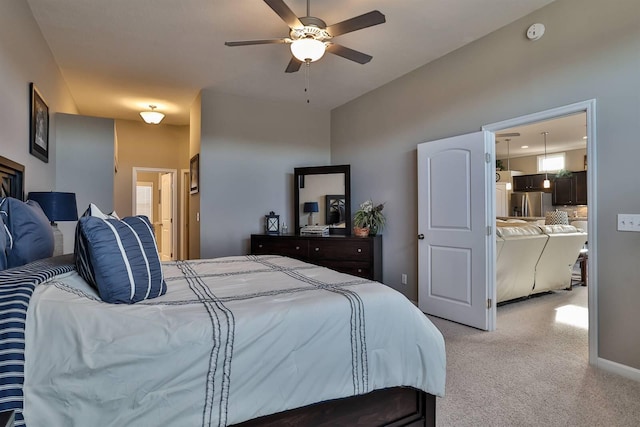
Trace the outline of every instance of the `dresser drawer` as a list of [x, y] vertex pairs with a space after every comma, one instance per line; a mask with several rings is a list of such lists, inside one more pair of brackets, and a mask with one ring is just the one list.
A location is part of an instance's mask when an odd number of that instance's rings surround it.
[[322, 263], [322, 265], [328, 268], [344, 273], [368, 279], [372, 281], [374, 277], [374, 273], [370, 263], [363, 262], [359, 262], [337, 261], [327, 260]]
[[291, 258], [303, 259], [307, 258], [308, 252], [309, 242], [305, 240], [289, 239], [279, 239], [263, 238], [261, 239], [252, 239], [252, 254], [260, 255], [263, 254], [272, 254], [293, 257]]
[[309, 255], [310, 259], [346, 259], [354, 261], [358, 261], [369, 262], [371, 255], [371, 246], [368, 240], [360, 242], [356, 240], [346, 241], [340, 241], [322, 240], [309, 241]]

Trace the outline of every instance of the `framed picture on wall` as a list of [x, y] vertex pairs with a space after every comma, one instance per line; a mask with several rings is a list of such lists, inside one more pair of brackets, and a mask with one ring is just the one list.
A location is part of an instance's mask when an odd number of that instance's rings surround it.
[[48, 136], [49, 130], [49, 109], [43, 98], [33, 83], [30, 83], [30, 133], [29, 152], [44, 162], [48, 164], [49, 150]]
[[199, 154], [197, 154], [191, 158], [190, 163], [190, 194], [195, 194], [199, 192]]

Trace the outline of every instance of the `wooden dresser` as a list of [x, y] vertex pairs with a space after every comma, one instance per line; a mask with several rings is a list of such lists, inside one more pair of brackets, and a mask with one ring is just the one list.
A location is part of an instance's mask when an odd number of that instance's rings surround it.
[[256, 255], [272, 254], [286, 256], [314, 264], [324, 266], [338, 271], [381, 282], [382, 278], [382, 236], [368, 237], [361, 237], [334, 235], [320, 237], [315, 236], [254, 234], [251, 237], [251, 254]]

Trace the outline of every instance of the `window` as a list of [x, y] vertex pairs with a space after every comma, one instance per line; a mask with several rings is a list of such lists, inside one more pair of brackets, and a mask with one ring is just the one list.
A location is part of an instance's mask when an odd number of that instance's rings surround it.
[[565, 153], [563, 152], [561, 153], [547, 154], [546, 159], [544, 155], [539, 156], [537, 157], [538, 163], [538, 173], [547, 172], [555, 172], [565, 168]]
[[153, 223], [153, 183], [149, 182], [137, 182], [136, 189], [136, 215], [144, 215], [148, 217], [151, 223]]

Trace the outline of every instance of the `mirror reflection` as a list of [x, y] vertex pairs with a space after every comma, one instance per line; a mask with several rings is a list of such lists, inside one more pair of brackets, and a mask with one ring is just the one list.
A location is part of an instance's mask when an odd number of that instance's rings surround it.
[[301, 228], [307, 226], [328, 227], [328, 234], [344, 234], [349, 235], [350, 226], [349, 175], [349, 165], [343, 166], [332, 166], [299, 168], [295, 169], [296, 188], [295, 201], [296, 233], [300, 232]]

